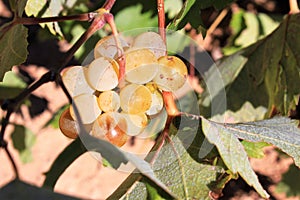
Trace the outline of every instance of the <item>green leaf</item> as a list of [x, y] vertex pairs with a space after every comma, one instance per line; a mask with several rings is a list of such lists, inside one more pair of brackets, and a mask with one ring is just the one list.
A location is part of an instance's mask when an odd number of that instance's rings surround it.
[[295, 196], [299, 197], [300, 195], [300, 189], [299, 185], [300, 175], [300, 170], [294, 165], [290, 165], [289, 170], [284, 174], [283, 175], [282, 179], [278, 184], [275, 191], [279, 193], [284, 193], [288, 196], [287, 197]]
[[28, 36], [27, 30], [28, 29], [23, 26], [18, 24], [9, 28], [7, 32], [0, 34], [0, 82], [3, 79], [5, 72], [11, 70], [12, 66], [21, 64], [21, 63], [25, 62], [28, 53], [27, 50], [27, 34]]
[[189, 11], [194, 4], [195, 4], [196, 0], [186, 0], [183, 5], [181, 9], [174, 19], [173, 20], [167, 27], [167, 29], [174, 30], [174, 31], [183, 28], [181, 27], [179, 28], [180, 23], [181, 23], [186, 16]]
[[22, 17], [27, 1], [28, 0], [9, 0], [10, 6], [13, 12], [16, 13], [16, 14], [18, 17]]
[[153, 17], [151, 11], [146, 12], [142, 13], [142, 5], [140, 4], [136, 4], [138, 5], [131, 6], [124, 9], [118, 12], [115, 16], [115, 22], [118, 28], [118, 30], [123, 31], [146, 27], [157, 27], [157, 16]]
[[165, 12], [167, 13], [169, 18], [171, 18], [175, 17], [175, 16], [180, 10], [183, 5], [182, 1], [180, 0], [165, 0], [165, 6], [164, 4]]
[[31, 200], [36, 199], [51, 200], [55, 199], [56, 200], [74, 200], [78, 199], [78, 198], [52, 192], [43, 188], [40, 188], [29, 184], [16, 179], [1, 188], [0, 189], [0, 199], [18, 200], [25, 199]]
[[234, 173], [237, 173], [251, 186], [264, 198], [268, 198], [269, 196], [267, 192], [263, 188], [259, 181], [257, 176], [251, 167], [247, 154], [243, 146], [235, 135], [231, 131], [226, 128], [227, 124], [225, 125], [219, 124], [208, 120], [202, 117], [202, 129], [204, 134], [208, 140], [210, 142], [216, 146], [224, 162], [228, 168], [230, 170]]
[[27, 85], [17, 74], [11, 71], [9, 71], [5, 73], [3, 80], [3, 82], [0, 82], [0, 99], [8, 99], [13, 98], [19, 94]]
[[166, 199], [161, 197], [156, 189], [157, 188], [152, 187], [151, 185], [146, 183], [147, 195], [148, 199], [155, 200], [164, 200]]
[[234, 1], [235, 0], [227, 0], [223, 1], [213, 0], [204, 0], [200, 1], [192, 0], [186, 0], [183, 5], [180, 11], [179, 12], [172, 21], [167, 27], [169, 29], [173, 30], [177, 30], [182, 28], [188, 23], [190, 23], [192, 27], [198, 30], [199, 31], [201, 31], [203, 24], [202, 19], [200, 14], [202, 9], [208, 8], [213, 6], [218, 9], [222, 9], [223, 8], [230, 3]]
[[20, 158], [23, 163], [27, 163], [32, 161], [32, 154], [31, 149], [33, 145], [34, 145], [36, 140], [36, 136], [28, 129], [23, 126], [19, 125], [15, 125], [15, 128], [11, 136], [13, 143], [14, 148], [19, 151]]
[[44, 8], [45, 5], [46, 7], [47, 1], [48, 0], [28, 0], [25, 8], [25, 13], [29, 16], [34, 15], [32, 16], [36, 17], [38, 16], [40, 11]]
[[234, 112], [230, 110], [227, 110], [224, 114], [220, 115], [216, 115], [209, 119], [216, 122], [220, 122], [235, 123], [242, 122], [255, 121], [264, 119], [264, 117], [267, 111], [267, 109], [261, 106], [254, 108], [252, 104], [249, 102], [245, 102], [241, 108], [238, 111]]
[[246, 150], [248, 156], [252, 158], [257, 158], [259, 159], [264, 157], [265, 156], [264, 151], [264, 147], [270, 146], [270, 144], [263, 142], [249, 142], [244, 140], [244, 141], [241, 142], [245, 149], [245, 152]]
[[277, 117], [272, 119], [264, 120], [253, 122], [233, 124], [218, 124], [214, 123], [219, 129], [228, 131], [233, 134], [237, 137], [248, 141], [257, 142], [261, 141], [272, 144], [279, 148], [284, 152], [293, 157], [296, 165], [300, 168], [300, 130], [297, 126], [298, 122], [284, 117]]
[[[176, 130], [173, 126], [170, 133], [172, 141], [172, 144], [166, 143], [158, 154], [158, 156], [153, 166], [154, 172], [157, 178], [161, 180], [170, 189], [172, 193], [176, 195], [178, 199], [209, 199], [208, 195], [210, 191], [215, 189], [212, 185], [216, 182], [219, 175], [225, 173], [221, 167], [201, 163], [194, 160], [187, 151], [185, 147], [187, 140], [193, 140], [193, 136], [195, 129], [188, 131], [181, 131], [176, 133]], [[155, 187], [156, 191], [154, 194], [147, 194], [146, 185], [150, 183], [147, 180], [143, 179], [139, 182], [135, 183], [139, 176], [135, 174], [131, 174], [121, 185], [108, 199], [120, 199], [123, 195], [123, 199], [149, 199], [149, 195], [158, 195], [164, 198], [163, 193], [159, 192], [159, 188]], [[160, 143], [158, 142], [151, 153], [147, 157], [147, 159], [152, 159], [153, 154], [157, 153], [156, 151]]]
[[[300, 39], [297, 34], [300, 30], [299, 22], [300, 20], [300, 14], [287, 16], [277, 29], [268, 36], [252, 45], [239, 51], [231, 56], [224, 58], [219, 64], [220, 68], [213, 67], [208, 75], [221, 73], [221, 77], [217, 76], [203, 78], [206, 80], [209, 78], [216, 80], [225, 79], [223, 87], [221, 85], [214, 89], [217, 92], [222, 90], [226, 85], [227, 108], [234, 111], [239, 109], [248, 100], [254, 107], [263, 106], [268, 108], [268, 115], [274, 107], [279, 113], [286, 114], [294, 103], [294, 96], [300, 94], [300, 62], [299, 64], [300, 56]], [[213, 101], [218, 101], [218, 93], [214, 92], [212, 94]], [[244, 57], [246, 62], [241, 62], [240, 57]], [[239, 66], [237, 72], [233, 66]], [[202, 101], [207, 100], [208, 96], [206, 95]], [[212, 87], [214, 83], [209, 83], [208, 86]], [[224, 73], [232, 70], [234, 73]], [[232, 78], [227, 78], [229, 74]], [[207, 107], [207, 104], [202, 105]], [[225, 67], [227, 70], [222, 69]]]

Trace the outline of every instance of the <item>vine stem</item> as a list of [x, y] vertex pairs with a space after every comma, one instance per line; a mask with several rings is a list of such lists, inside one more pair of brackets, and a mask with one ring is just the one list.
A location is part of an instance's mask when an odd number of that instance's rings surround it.
[[92, 13], [87, 13], [75, 15], [65, 16], [48, 17], [40, 18], [21, 17], [16, 17], [13, 23], [16, 24], [29, 25], [33, 25], [42, 23], [55, 22], [60, 22], [69, 20], [80, 21], [89, 21], [93, 19], [96, 14], [91, 12]]
[[[158, 19], [159, 33], [166, 45], [166, 38], [165, 21], [165, 15], [164, 4], [164, 0], [157, 0], [157, 5], [158, 15]], [[167, 52], [166, 53], [167, 55]]]

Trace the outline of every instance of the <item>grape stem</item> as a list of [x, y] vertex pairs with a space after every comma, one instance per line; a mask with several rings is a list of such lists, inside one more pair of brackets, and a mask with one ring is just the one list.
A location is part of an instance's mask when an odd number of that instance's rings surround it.
[[[63, 17], [37, 18], [35, 22], [40, 22], [38, 23], [47, 22], [53, 20], [55, 21], [71, 19], [76, 20], [76, 19], [81, 20], [93, 21], [89, 27], [86, 31], [66, 53], [64, 61], [58, 66], [62, 66], [55, 70], [50, 70], [46, 73], [38, 80], [31, 85], [26, 88], [18, 95], [14, 98], [5, 100], [1, 107], [2, 109], [7, 111], [5, 116], [1, 122], [0, 139], [0, 148], [4, 148], [6, 152], [13, 167], [15, 174], [18, 179], [19, 175], [16, 164], [12, 156], [7, 147], [7, 143], [4, 139], [5, 132], [10, 119], [11, 115], [28, 96], [35, 90], [41, 86], [46, 83], [55, 81], [61, 86], [69, 101], [71, 104], [72, 99], [61, 79], [60, 73], [67, 65], [76, 52], [96, 31], [100, 29], [104, 26], [106, 22], [105, 18], [102, 13], [99, 12], [91, 14], [91, 13], [72, 16], [67, 17]], [[33, 24], [35, 18], [14, 18], [15, 21], [4, 28], [1, 37], [12, 27], [17, 24], [26, 24], [28, 25]], [[109, 11], [115, 3], [115, 0], [107, 0], [102, 9]]]
[[121, 88], [125, 85], [124, 80], [125, 82], [126, 61], [123, 48], [121, 44], [121, 42], [119, 38], [118, 31], [116, 25], [114, 21], [114, 16], [110, 13], [105, 13], [104, 16], [106, 21], [109, 25], [111, 28], [112, 33], [118, 50], [118, 59], [117, 61], [119, 65], [119, 87]]

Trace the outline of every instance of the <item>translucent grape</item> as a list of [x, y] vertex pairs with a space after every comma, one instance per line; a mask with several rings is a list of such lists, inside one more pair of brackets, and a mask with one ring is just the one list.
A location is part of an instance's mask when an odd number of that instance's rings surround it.
[[[97, 42], [94, 49], [94, 55], [95, 59], [101, 57], [107, 57], [113, 59], [116, 57], [119, 50], [116, 45], [115, 39], [113, 35], [109, 35], [111, 36], [107, 36]], [[127, 48], [128, 46], [127, 42], [120, 36], [119, 35], [119, 39], [121, 43], [122, 48]]]
[[[89, 94], [82, 94], [73, 98], [73, 104], [75, 104], [77, 108], [83, 124], [89, 124], [95, 121], [97, 118], [101, 113], [101, 111], [98, 105], [97, 101], [97, 97], [93, 95]], [[73, 106], [71, 106], [70, 109], [70, 113], [73, 119], [77, 120], [75, 115]]]
[[156, 57], [157, 58], [158, 58], [165, 55], [166, 53], [166, 46], [160, 35], [154, 32], [146, 32], [139, 35], [134, 39], [133, 43], [133, 47], [146, 48], [153, 52]]
[[87, 77], [87, 81], [92, 88], [99, 91], [105, 91], [110, 90], [114, 88], [118, 85], [118, 63], [114, 60], [107, 58], [101, 57], [96, 59], [88, 66]]
[[154, 78], [158, 71], [158, 62], [155, 56], [150, 50], [146, 49], [136, 49], [134, 50], [130, 50], [125, 54], [126, 58], [126, 77], [125, 75], [126, 80], [132, 83], [142, 84], [146, 83], [150, 81]]
[[146, 84], [146, 87], [150, 90], [152, 99], [152, 102], [150, 107], [146, 112], [146, 114], [150, 116], [158, 114], [163, 109], [164, 103], [162, 95], [160, 91], [158, 91], [157, 85], [155, 83], [151, 82], [151, 83]]
[[115, 112], [107, 112], [109, 113], [104, 113], [98, 117], [96, 121], [95, 121], [92, 129], [91, 134], [92, 135], [100, 139], [104, 139], [119, 147], [124, 145], [126, 142], [128, 138], [125, 131], [127, 130], [127, 122], [125, 118], [119, 113]]
[[159, 71], [153, 80], [158, 86], [161, 89], [165, 91], [171, 91], [173, 92], [177, 90], [183, 86], [187, 78], [187, 69], [184, 63], [178, 58], [174, 56], [166, 56], [159, 58], [158, 63], [159, 61], [160, 67]]
[[86, 67], [78, 66], [75, 66], [68, 68], [64, 71], [63, 70], [62, 79], [71, 97], [77, 96], [81, 94], [87, 93], [88, 94], [93, 94], [95, 90], [91, 88], [87, 82], [85, 76], [86, 71], [87, 73], [87, 69]]
[[72, 139], [76, 139], [78, 136], [78, 129], [76, 121], [71, 117], [69, 108], [65, 110], [64, 110], [59, 119], [59, 127], [62, 133], [67, 137]]
[[117, 111], [120, 107], [120, 98], [118, 94], [114, 91], [106, 91], [102, 93], [101, 93], [97, 99], [98, 103], [99, 106], [102, 111], [106, 112], [110, 112]]
[[148, 119], [146, 115], [146, 114], [143, 113], [135, 114], [121, 113], [125, 118], [127, 122], [127, 127], [126, 134], [132, 136], [136, 136], [141, 133], [146, 127], [148, 123]]
[[130, 84], [121, 89], [120, 93], [121, 107], [123, 111], [127, 113], [134, 114], [145, 112], [150, 108], [152, 102], [152, 98], [150, 90], [146, 87], [142, 85], [134, 84]]

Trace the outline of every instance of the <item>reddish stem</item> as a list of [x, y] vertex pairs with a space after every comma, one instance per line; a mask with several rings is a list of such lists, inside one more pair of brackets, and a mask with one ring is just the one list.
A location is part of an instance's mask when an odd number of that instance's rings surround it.
[[168, 91], [163, 91], [163, 98], [165, 105], [165, 106], [168, 116], [178, 116], [180, 113], [177, 108], [177, 106], [174, 99], [173, 93]]
[[116, 0], [107, 0], [103, 6], [101, 7], [108, 11], [110, 11], [114, 4]]
[[119, 85], [121, 88], [124, 84], [125, 73], [126, 69], [125, 70], [126, 64], [126, 62], [124, 53], [123, 48], [121, 44], [121, 42], [119, 38], [118, 31], [116, 25], [114, 21], [114, 16], [110, 13], [104, 13], [104, 17], [106, 22], [110, 25], [112, 33], [113, 33], [114, 38], [118, 51], [118, 59], [117, 61], [119, 65]]
[[165, 21], [165, 15], [164, 4], [164, 0], [157, 0], [157, 4], [158, 16], [158, 21], [159, 33], [166, 45], [166, 38]]

